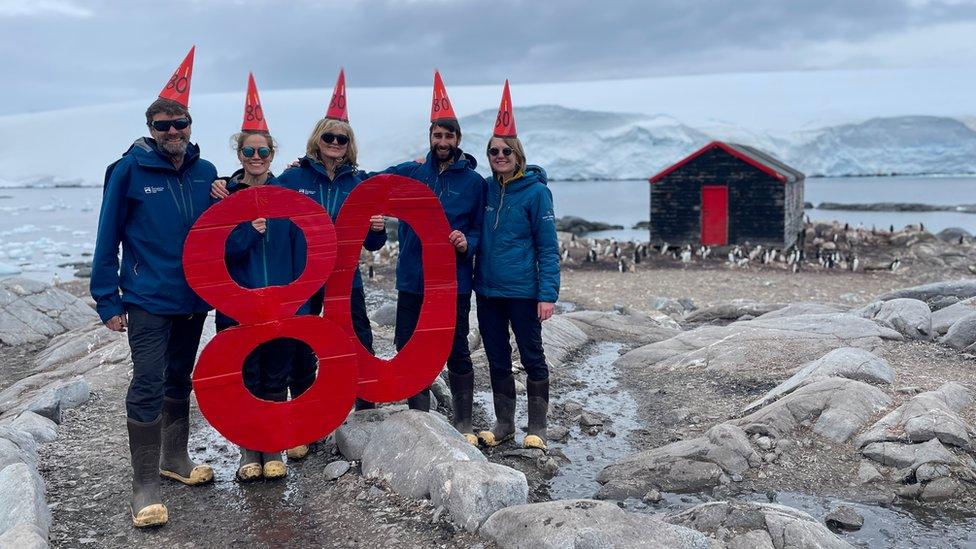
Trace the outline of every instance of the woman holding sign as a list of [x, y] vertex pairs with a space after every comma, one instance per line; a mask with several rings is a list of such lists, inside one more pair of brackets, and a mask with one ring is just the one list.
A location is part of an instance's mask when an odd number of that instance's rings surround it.
[[528, 425], [523, 447], [546, 449], [546, 421], [549, 397], [549, 375], [541, 339], [541, 323], [552, 316], [560, 285], [559, 255], [552, 198], [545, 171], [540, 167], [527, 165], [522, 144], [517, 137], [508, 81], [506, 81], [493, 135], [486, 150], [493, 176], [486, 179], [487, 192], [485, 213], [476, 260], [475, 287], [479, 327], [489, 364], [496, 423], [491, 430], [479, 432], [478, 438], [487, 446], [494, 446], [513, 437], [515, 432], [515, 381], [512, 371], [509, 325], [514, 333], [522, 364], [527, 372]]

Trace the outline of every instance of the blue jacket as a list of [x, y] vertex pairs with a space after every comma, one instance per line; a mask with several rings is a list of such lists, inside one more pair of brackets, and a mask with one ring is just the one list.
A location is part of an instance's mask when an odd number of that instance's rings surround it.
[[[330, 179], [322, 163], [307, 157], [300, 158], [300, 166], [286, 169], [277, 179], [277, 184], [299, 192], [313, 199], [325, 208], [331, 218], [335, 221], [347, 196], [366, 177], [366, 173], [346, 165], [339, 167], [334, 180]], [[377, 232], [369, 230], [363, 246], [370, 251], [380, 250], [386, 242], [386, 232]], [[361, 288], [363, 284], [361, 274], [357, 266], [353, 281], [353, 288]]]
[[[452, 230], [459, 230], [465, 235], [468, 245], [467, 253], [456, 255], [457, 294], [467, 294], [472, 290], [473, 260], [481, 234], [484, 211], [484, 179], [474, 171], [478, 162], [470, 155], [463, 153], [444, 171], [439, 173], [439, 166], [431, 151], [424, 163], [408, 162], [389, 168], [386, 172], [413, 178], [427, 185], [438, 197]], [[401, 221], [398, 226], [399, 253], [396, 272], [396, 288], [401, 291], [423, 293], [423, 277], [420, 240], [415, 232], [405, 223]]]
[[[199, 157], [199, 148], [192, 143], [188, 146], [181, 169], [177, 170], [158, 150], [155, 141], [149, 138], [139, 138], [121, 158], [107, 168], [90, 282], [90, 290], [100, 317], [104, 321], [124, 312], [126, 305], [133, 305], [158, 315], [185, 314], [208, 311], [211, 307], [194, 293], [187, 284], [182, 265], [183, 245], [189, 230], [198, 217], [210, 205], [209, 188], [217, 173], [214, 166]], [[122, 246], [121, 270], [118, 255], [120, 242]]]
[[[230, 274], [234, 281], [246, 288], [260, 288], [272, 285], [286, 285], [297, 279], [304, 269], [306, 257], [306, 244], [301, 230], [288, 219], [267, 219], [267, 227], [264, 235], [254, 229], [250, 222], [242, 222], [232, 231], [225, 244], [225, 260]], [[242, 182], [243, 170], [238, 170], [229, 180], [227, 189], [231, 194], [250, 188]], [[237, 323], [218, 310], [216, 322], [219, 327], [232, 325]], [[266, 185], [278, 185], [277, 181], [273, 175], [269, 175]], [[307, 302], [296, 314], [308, 314]]]
[[537, 166], [528, 166], [523, 174], [510, 181], [503, 187], [493, 176], [486, 179], [487, 193], [482, 233], [476, 259], [475, 290], [480, 296], [534, 299], [541, 302], [555, 302], [558, 298], [560, 282], [560, 259], [551, 192], [546, 185], [548, 180], [545, 171]]

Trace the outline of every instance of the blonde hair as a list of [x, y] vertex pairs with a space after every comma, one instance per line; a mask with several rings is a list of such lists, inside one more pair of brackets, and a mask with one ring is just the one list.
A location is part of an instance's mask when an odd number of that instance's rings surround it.
[[[520, 140], [516, 137], [492, 137], [488, 142], [486, 149], [486, 154], [488, 154], [488, 149], [490, 149], [492, 140], [497, 139], [501, 139], [505, 144], [507, 146], [512, 149], [515, 159], [516, 168], [512, 175], [513, 176], [524, 171], [527, 165], [524, 149]], [[490, 155], [489, 157], [489, 166], [490, 164]]]
[[358, 165], [357, 161], [358, 153], [355, 136], [351, 126], [345, 122], [328, 118], [324, 118], [317, 122], [311, 133], [307, 142], [306, 151], [307, 156], [322, 162], [323, 160], [320, 156], [318, 145], [321, 134], [329, 132], [335, 133], [339, 132], [349, 137], [346, 153], [342, 161], [343, 164], [347, 164], [354, 168]]

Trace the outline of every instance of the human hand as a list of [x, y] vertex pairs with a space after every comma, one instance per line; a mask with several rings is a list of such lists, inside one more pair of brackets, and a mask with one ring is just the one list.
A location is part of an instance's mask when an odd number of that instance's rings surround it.
[[449, 235], [449, 240], [459, 253], [465, 253], [468, 247], [466, 237], [462, 232], [458, 230], [453, 230]]
[[539, 320], [543, 321], [547, 320], [553, 316], [554, 310], [554, 303], [548, 302], [539, 302], [537, 306], [537, 312]]
[[252, 227], [261, 234], [265, 233], [267, 229], [267, 222], [266, 218], [257, 218], [251, 222]]
[[227, 184], [226, 180], [218, 179], [212, 182], [210, 196], [217, 199], [221, 199], [226, 198], [230, 194], [227, 190], [226, 186]]
[[125, 332], [127, 325], [127, 316], [124, 312], [111, 318], [104, 323], [107, 328], [113, 331], [120, 332]]
[[382, 215], [374, 215], [370, 217], [370, 230], [376, 232], [381, 232], [385, 230], [385, 217]]

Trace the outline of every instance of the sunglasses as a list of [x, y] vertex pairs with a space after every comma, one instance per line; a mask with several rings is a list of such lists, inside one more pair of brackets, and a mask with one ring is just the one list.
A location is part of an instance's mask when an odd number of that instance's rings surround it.
[[184, 130], [191, 124], [191, 120], [187, 118], [179, 118], [174, 120], [163, 120], [153, 121], [149, 124], [157, 131], [162, 132], [167, 132], [172, 127], [178, 130]]
[[505, 157], [511, 156], [513, 150], [507, 147], [502, 149], [496, 147], [488, 148], [488, 153], [490, 157], [496, 156], [500, 153]]
[[266, 147], [255, 148], [250, 146], [246, 146], [239, 149], [240, 153], [247, 158], [253, 157], [256, 152], [261, 159], [265, 159], [269, 157], [272, 152], [270, 148]]
[[336, 143], [339, 145], [346, 145], [349, 141], [349, 137], [345, 135], [329, 133], [324, 133], [320, 136], [322, 141], [328, 144]]

